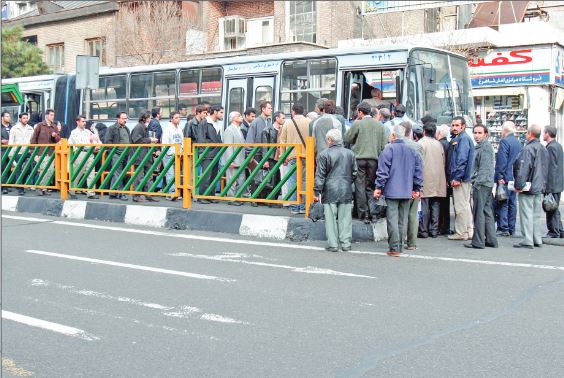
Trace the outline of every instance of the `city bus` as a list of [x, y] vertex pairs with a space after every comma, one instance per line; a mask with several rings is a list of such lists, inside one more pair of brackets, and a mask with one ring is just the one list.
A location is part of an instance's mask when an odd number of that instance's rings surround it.
[[[467, 115], [474, 115], [467, 60], [464, 56], [434, 48], [411, 46], [377, 47], [376, 48], [324, 49], [264, 55], [231, 57], [119, 68], [100, 68], [99, 89], [93, 89], [86, 97], [84, 91], [76, 91], [73, 86], [75, 79], [72, 74], [55, 79], [48, 94], [44, 92], [57, 112], [64, 111], [66, 116], [80, 103], [75, 114], [82, 113], [95, 122], [113, 123], [118, 112], [127, 112], [130, 118], [130, 126], [134, 125], [141, 111], [160, 106], [163, 119], [167, 119], [171, 112], [180, 110], [183, 115], [191, 113], [199, 103], [223, 104], [226, 115], [233, 111], [243, 112], [248, 106], [258, 109], [261, 101], [271, 101], [274, 109], [289, 114], [294, 103], [302, 103], [307, 113], [314, 110], [316, 100], [323, 98], [330, 99], [343, 108], [345, 118], [352, 120], [356, 106], [361, 100], [370, 98], [372, 89], [376, 88], [382, 91], [384, 100], [388, 100], [392, 111], [394, 105], [401, 103], [406, 106], [406, 116], [414, 122], [426, 114], [431, 114], [438, 120], [438, 124], [449, 123], [454, 115], [466, 116], [468, 125], [473, 125]], [[10, 79], [19, 82], [31, 79]], [[27, 96], [26, 87], [21, 91]]]

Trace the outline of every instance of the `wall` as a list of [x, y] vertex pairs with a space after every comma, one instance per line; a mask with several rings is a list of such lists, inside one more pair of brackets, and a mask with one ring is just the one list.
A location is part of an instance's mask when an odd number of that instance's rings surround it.
[[37, 35], [37, 46], [44, 52], [44, 61], [48, 62], [46, 45], [60, 43], [64, 43], [64, 73], [75, 72], [76, 55], [84, 55], [87, 51], [86, 39], [101, 37], [106, 37], [106, 60], [109, 66], [115, 59], [114, 39], [112, 33], [111, 22], [113, 18], [113, 14], [107, 13], [101, 15], [97, 15], [69, 20], [63, 20], [58, 22], [27, 26], [23, 34], [25, 36]]

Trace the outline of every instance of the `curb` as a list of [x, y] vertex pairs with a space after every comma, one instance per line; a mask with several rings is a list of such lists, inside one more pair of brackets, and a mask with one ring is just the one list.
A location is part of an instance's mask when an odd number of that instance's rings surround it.
[[[45, 215], [72, 219], [105, 221], [140, 226], [181, 230], [206, 231], [233, 234], [258, 238], [297, 241], [319, 241], [326, 240], [324, 221], [313, 222], [309, 219], [283, 216], [232, 213], [217, 211], [182, 209], [167, 207], [159, 207], [88, 201], [22, 197], [2, 195], [2, 211], [37, 213]], [[386, 222], [382, 219], [369, 225], [357, 220], [353, 220], [353, 242], [379, 241], [387, 238]]]

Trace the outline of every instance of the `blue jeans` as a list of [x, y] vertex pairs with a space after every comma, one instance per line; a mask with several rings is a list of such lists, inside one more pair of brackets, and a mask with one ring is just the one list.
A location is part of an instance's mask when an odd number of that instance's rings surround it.
[[498, 217], [497, 230], [499, 231], [508, 232], [514, 234], [515, 230], [516, 218], [517, 214], [516, 199], [516, 193], [507, 189], [508, 196], [508, 200], [502, 203], [497, 203], [497, 219]]
[[[295, 173], [289, 178], [288, 183], [289, 190], [295, 186], [297, 182], [297, 168]], [[294, 204], [290, 205], [290, 211], [296, 211], [305, 210], [305, 205], [303, 202], [303, 195], [302, 198], [302, 202], [298, 205]], [[302, 166], [302, 189], [304, 189], [306, 184], [306, 179], [305, 162]], [[296, 164], [296, 159], [293, 159], [288, 162], [288, 170], [291, 170]], [[297, 193], [298, 187], [296, 189], [289, 199], [295, 201], [297, 197]]]
[[[168, 171], [167, 171], [165, 175], [167, 184], [171, 182], [174, 182], [175, 169], [174, 168], [175, 163], [174, 162]], [[166, 166], [171, 159], [172, 161], [175, 157], [175, 155], [166, 155], [163, 159], [163, 166]], [[173, 183], [168, 192], [169, 193], [174, 193], [176, 189], [174, 184]], [[162, 182], [161, 180], [161, 184], [162, 186]]]

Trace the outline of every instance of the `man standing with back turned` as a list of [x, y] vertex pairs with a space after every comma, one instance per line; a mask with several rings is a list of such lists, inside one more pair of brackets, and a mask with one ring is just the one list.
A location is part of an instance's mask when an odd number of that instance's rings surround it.
[[548, 164], [548, 152], [540, 143], [541, 128], [537, 125], [531, 125], [528, 129], [526, 137], [528, 141], [514, 163], [513, 171], [515, 180], [514, 183], [515, 190], [518, 194], [518, 205], [521, 229], [523, 238], [520, 243], [512, 245], [516, 248], [524, 248], [531, 249], [542, 246], [542, 236], [540, 219], [542, 215], [542, 195], [545, 189], [546, 177], [546, 171]]
[[[495, 175], [494, 179], [497, 185], [502, 185], [506, 187], [509, 181], [513, 181], [513, 165], [522, 148], [521, 144], [514, 134], [515, 130], [515, 124], [510, 121], [505, 121], [502, 127], [502, 138], [500, 142], [496, 157], [495, 170]], [[516, 193], [513, 191], [507, 191], [508, 196], [508, 200], [498, 204], [496, 211], [498, 220], [497, 231], [497, 235], [506, 237], [514, 234], [515, 230], [516, 217], [517, 213], [516, 200]]]
[[379, 159], [375, 187], [374, 196], [377, 200], [384, 193], [387, 206], [386, 214], [389, 250], [387, 254], [391, 256], [399, 256], [403, 250], [403, 240], [407, 228], [410, 199], [419, 198], [423, 184], [422, 161], [415, 150], [409, 147], [404, 141], [406, 130], [402, 124], [395, 124], [390, 135], [390, 143], [386, 146]]

